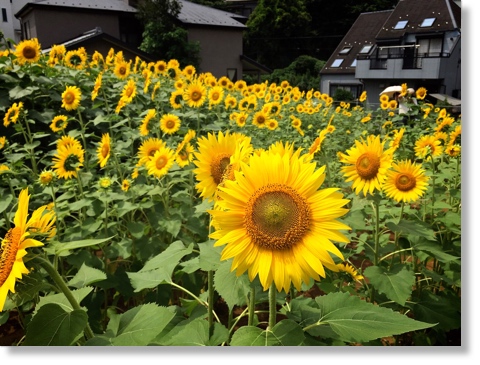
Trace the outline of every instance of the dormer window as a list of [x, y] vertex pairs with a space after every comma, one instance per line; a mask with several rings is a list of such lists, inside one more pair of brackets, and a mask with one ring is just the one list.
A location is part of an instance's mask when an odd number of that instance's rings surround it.
[[397, 23], [393, 29], [397, 30], [404, 29], [405, 29], [406, 25], [408, 24], [408, 20], [401, 20], [397, 22]]
[[357, 59], [354, 59], [353, 62], [352, 62], [350, 67], [356, 67], [357, 63]]
[[432, 26], [435, 21], [436, 18], [425, 18], [421, 24], [420, 27], [428, 27]]
[[372, 44], [368, 45], [363, 46], [363, 47], [360, 51], [359, 53], [361, 54], [365, 54], [369, 53], [370, 49], [371, 51], [372, 45], [370, 45]]
[[341, 51], [340, 50], [339, 54], [344, 55], [348, 54], [352, 48], [352, 46], [346, 46], [344, 47], [343, 47]]
[[340, 67], [341, 63], [342, 65], [343, 59], [336, 59], [332, 62], [331, 66], [332, 68], [336, 68]]

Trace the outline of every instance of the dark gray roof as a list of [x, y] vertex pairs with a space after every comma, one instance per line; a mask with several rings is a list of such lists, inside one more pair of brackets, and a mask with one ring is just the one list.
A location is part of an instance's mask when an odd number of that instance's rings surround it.
[[23, 8], [18, 11], [16, 15], [22, 13], [24, 9], [28, 8], [30, 6], [46, 6], [65, 7], [86, 9], [103, 10], [126, 12], [134, 13], [138, 11], [133, 7], [128, 5], [122, 1], [118, 0], [36, 0], [27, 3]]
[[247, 19], [247, 18], [243, 16], [209, 7], [183, 0], [179, 0], [181, 7], [180, 13], [177, 18], [182, 22], [188, 24], [207, 25], [246, 28], [246, 26], [238, 20]]

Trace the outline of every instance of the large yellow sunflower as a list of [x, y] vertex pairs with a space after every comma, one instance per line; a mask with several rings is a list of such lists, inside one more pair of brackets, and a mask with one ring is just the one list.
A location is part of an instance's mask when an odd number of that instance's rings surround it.
[[165, 114], [161, 117], [160, 122], [160, 127], [163, 133], [168, 134], [172, 134], [178, 131], [180, 127], [181, 123], [181, 121], [179, 117], [173, 114]]
[[178, 165], [183, 168], [184, 167], [188, 165], [193, 161], [194, 154], [194, 148], [190, 143], [183, 141], [177, 146], [177, 148], [175, 154], [175, 160]]
[[132, 61], [128, 62], [122, 59], [115, 63], [114, 73], [117, 78], [122, 79], [122, 80], [126, 78], [130, 75], [130, 70], [131, 62]]
[[105, 166], [107, 162], [110, 157], [111, 151], [111, 144], [110, 137], [108, 133], [104, 133], [102, 136], [101, 140], [97, 149], [97, 155], [99, 163], [101, 168], [105, 167]]
[[415, 146], [414, 148], [416, 156], [420, 158], [425, 158], [436, 157], [440, 156], [443, 152], [443, 148], [440, 141], [436, 136], [432, 135], [426, 135], [421, 137], [415, 142]]
[[214, 86], [216, 87], [212, 87], [208, 92], [209, 105], [216, 105], [220, 103], [221, 103], [222, 100], [224, 95], [224, 91], [223, 87], [219, 86]]
[[76, 110], [78, 107], [80, 103], [81, 97], [81, 91], [78, 87], [74, 86], [67, 86], [65, 90], [62, 94], [62, 107], [69, 111], [72, 110]]
[[353, 181], [352, 187], [357, 195], [362, 190], [364, 195], [371, 194], [376, 190], [381, 190], [382, 185], [386, 178], [386, 171], [390, 168], [392, 160], [392, 153], [384, 151], [384, 147], [385, 141], [381, 142], [380, 136], [369, 135], [366, 141], [355, 141], [355, 146], [346, 151], [348, 155], [342, 154], [341, 162], [349, 164], [341, 168], [346, 178], [346, 182]]
[[133, 79], [129, 79], [127, 83], [124, 87], [121, 93], [121, 100], [125, 101], [126, 103], [130, 103], [136, 95], [136, 85], [134, 80]]
[[52, 120], [50, 127], [53, 132], [58, 132], [64, 130], [67, 126], [67, 116], [63, 115], [56, 115]]
[[221, 255], [222, 260], [233, 258], [231, 269], [238, 276], [247, 271], [251, 281], [258, 275], [264, 291], [274, 283], [278, 291], [289, 290], [291, 283], [300, 291], [302, 282], [308, 283], [312, 277], [316, 281], [325, 276], [324, 266], [334, 271], [339, 271], [331, 255], [335, 255], [343, 261], [343, 255], [331, 241], [348, 242], [348, 239], [339, 231], [351, 228], [337, 220], [349, 211], [343, 207], [348, 202], [336, 188], [319, 189], [325, 178], [324, 167], [317, 169], [315, 163], [307, 162], [295, 153], [291, 156], [265, 151], [252, 155], [247, 165], [243, 163], [241, 172], [237, 172], [234, 180], [226, 180], [218, 193], [217, 209], [210, 211], [213, 218], [212, 222], [216, 230], [210, 237], [217, 240], [215, 246], [225, 246]]
[[207, 93], [205, 86], [198, 81], [194, 81], [188, 85], [183, 94], [183, 98], [186, 102], [189, 107], [199, 107], [203, 105], [206, 99]]
[[28, 189], [25, 189], [20, 192], [18, 200], [18, 207], [14, 217], [14, 227], [8, 230], [0, 245], [0, 311], [3, 310], [8, 292], [15, 293], [15, 284], [17, 279], [21, 279], [24, 274], [28, 274], [29, 272], [22, 259], [27, 255], [27, 249], [33, 247], [38, 247], [44, 244], [31, 236], [31, 231], [35, 232], [45, 233], [50, 236], [54, 229], [53, 224], [55, 220], [54, 212], [50, 211], [44, 214], [46, 208], [43, 207], [33, 213], [32, 217], [27, 222], [29, 200]]
[[174, 156], [174, 151], [168, 147], [162, 147], [156, 151], [152, 158], [146, 163], [146, 167], [149, 175], [153, 175], [159, 178], [167, 174], [169, 170], [172, 166], [175, 161]]
[[234, 155], [236, 148], [242, 141], [248, 140], [248, 144], [250, 147], [250, 138], [238, 133], [230, 133], [228, 130], [225, 134], [221, 131], [217, 135], [209, 133], [207, 137], [203, 136], [197, 139], [198, 148], [198, 152], [195, 152], [195, 158], [194, 163], [197, 167], [194, 171], [198, 182], [196, 188], [200, 195], [203, 199], [212, 200], [215, 196], [218, 185], [223, 181], [225, 175], [228, 171], [231, 161], [231, 156]]
[[84, 158], [84, 152], [82, 148], [75, 144], [69, 145], [57, 147], [57, 153], [54, 155], [53, 160], [54, 163], [53, 168], [56, 174], [59, 178], [68, 179], [77, 176], [77, 171], [83, 166]]
[[98, 93], [102, 84], [102, 79], [103, 75], [101, 71], [97, 76], [91, 95], [91, 99], [92, 101], [95, 100], [98, 95]]
[[392, 169], [387, 172], [387, 178], [384, 184], [383, 189], [387, 196], [388, 197], [393, 199], [398, 202], [414, 202], [426, 191], [428, 184], [429, 177], [425, 175], [425, 173], [421, 166], [411, 162], [410, 160], [405, 160], [397, 163], [395, 162], [392, 163]]
[[17, 58], [17, 61], [21, 64], [37, 62], [40, 58], [41, 52], [41, 47], [39, 43], [37, 38], [33, 38], [31, 39], [22, 41], [16, 45], [14, 54]]
[[149, 138], [142, 142], [142, 143], [138, 149], [137, 155], [139, 159], [137, 166], [147, 165], [145, 164], [154, 156], [155, 152], [162, 148], [166, 146], [165, 142], [157, 138]]
[[87, 54], [81, 50], [77, 50], [72, 50], [67, 52], [64, 59], [64, 64], [68, 67], [75, 69], [80, 70], [84, 69], [87, 63]]

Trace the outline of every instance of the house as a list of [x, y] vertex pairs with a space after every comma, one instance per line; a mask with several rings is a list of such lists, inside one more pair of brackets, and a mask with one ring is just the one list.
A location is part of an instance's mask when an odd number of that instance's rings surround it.
[[461, 7], [452, 0], [400, 0], [394, 9], [386, 11], [363, 13], [359, 16], [326, 63], [321, 72], [320, 90], [331, 95], [340, 87], [351, 91], [354, 97], [358, 97], [363, 90], [367, 91], [367, 104], [378, 104], [379, 93], [388, 86], [406, 83], [411, 88], [425, 87], [430, 95], [435, 94], [461, 99]]
[[[65, 43], [79, 47], [87, 45], [102, 47], [98, 50], [106, 54], [103, 49], [110, 43], [114, 43], [127, 54], [139, 53], [138, 47], [141, 43], [143, 28], [136, 17], [136, 1], [119, 0], [37, 0], [26, 2], [15, 14], [21, 26], [22, 40], [37, 37], [43, 49], [49, 48], [56, 44]], [[211, 72], [215, 77], [228, 76], [233, 80], [242, 79], [244, 72], [257, 76], [271, 71], [256, 63], [243, 54], [243, 33], [246, 28], [245, 23], [247, 18], [241, 15], [201, 5], [184, 0], [179, 0], [182, 7], [176, 21], [187, 30], [189, 42], [200, 42], [200, 64], [198, 72]]]

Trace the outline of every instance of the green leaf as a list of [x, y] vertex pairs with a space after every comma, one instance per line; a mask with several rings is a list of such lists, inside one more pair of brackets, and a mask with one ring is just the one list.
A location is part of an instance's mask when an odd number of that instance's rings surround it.
[[231, 261], [223, 261], [214, 275], [214, 283], [215, 289], [225, 301], [230, 309], [231, 311], [235, 305], [241, 306], [245, 304], [247, 296], [250, 291], [250, 281], [246, 275], [236, 276], [236, 273], [231, 271]]
[[431, 242], [420, 241], [422, 242], [413, 245], [413, 248], [418, 251], [426, 252], [433, 257], [440, 261], [445, 263], [454, 262], [459, 262], [460, 257], [451, 255], [443, 251], [442, 247], [438, 244]]
[[220, 259], [221, 255], [222, 247], [214, 247], [214, 240], [210, 240], [205, 242], [199, 243], [198, 246], [200, 250], [199, 261], [200, 268], [205, 271], [213, 271], [217, 269], [220, 265]]
[[[338, 335], [340, 339], [346, 342], [367, 342], [376, 339], [432, 327], [436, 325], [414, 320], [388, 308], [380, 307], [362, 300], [356, 296], [352, 296], [347, 293], [331, 293], [325, 296], [318, 297], [315, 299], [321, 311], [321, 316], [316, 325], [320, 327], [328, 325]], [[316, 326], [312, 325], [307, 330], [311, 335], [316, 335], [315, 330]]]
[[95, 282], [101, 281], [107, 279], [107, 275], [103, 271], [90, 267], [83, 263], [81, 267], [77, 273], [68, 283], [69, 286], [77, 288], [82, 288], [87, 286]]
[[145, 228], [145, 224], [141, 222], [128, 222], [127, 224], [127, 228], [130, 234], [135, 238], [139, 239], [143, 237], [144, 235]]
[[175, 241], [164, 251], [147, 262], [143, 268], [138, 273], [131, 272], [127, 273], [128, 276], [136, 293], [146, 288], [153, 288], [164, 282], [170, 282], [173, 271], [183, 257], [189, 254], [193, 251], [193, 243], [187, 249], [181, 241]]
[[277, 323], [272, 330], [263, 330], [257, 327], [251, 326], [245, 326], [241, 327], [232, 335], [231, 346], [300, 346], [305, 338], [302, 327], [291, 319], [286, 319]]
[[55, 243], [55, 254], [57, 255], [65, 251], [73, 250], [74, 249], [88, 247], [100, 244], [109, 240], [113, 238], [113, 237], [114, 236], [102, 239], [89, 239], [85, 240], [73, 241], [66, 243]]
[[384, 293], [388, 298], [403, 306], [404, 306], [407, 299], [411, 296], [415, 279], [415, 274], [405, 266], [401, 265], [389, 271], [382, 267], [374, 266], [370, 266], [364, 270], [364, 276], [368, 278], [370, 282], [380, 293]]
[[[37, 306], [35, 310], [38, 311], [44, 305], [48, 304], [53, 303], [58, 305], [67, 311], [72, 311], [73, 309], [70, 303], [62, 292], [58, 294], [50, 295], [45, 297], [41, 297]], [[79, 289], [71, 291], [72, 295], [80, 305], [81, 301], [94, 289], [91, 287], [88, 287]]]
[[398, 224], [391, 222], [386, 223], [386, 225], [391, 231], [401, 233], [408, 236], [408, 235], [419, 236], [423, 237], [428, 240], [432, 241], [436, 241], [435, 234], [434, 230], [428, 225], [424, 222], [420, 221], [401, 220]]
[[51, 303], [45, 305], [41, 308], [37, 312], [27, 326], [25, 341], [22, 345], [29, 346], [70, 346], [81, 337], [83, 331], [87, 324], [88, 318], [86, 312], [82, 310], [75, 310], [67, 312], [63, 308], [56, 304]]
[[212, 337], [209, 339], [209, 326], [207, 321], [201, 318], [197, 318], [183, 326], [181, 330], [164, 343], [168, 346], [216, 346], [228, 340], [229, 334], [228, 329], [219, 323], [214, 323], [214, 331]]
[[4, 196], [0, 197], [0, 213], [1, 213], [7, 209], [13, 199], [13, 196], [11, 195], [2, 195]]
[[9, 95], [11, 99], [19, 99], [32, 94], [32, 93], [40, 88], [33, 86], [29, 86], [24, 89], [21, 87], [17, 85], [17, 86], [9, 90]]
[[116, 346], [146, 346], [165, 328], [175, 315], [175, 312], [165, 307], [160, 307], [153, 303], [148, 303], [131, 309], [124, 313], [116, 316], [109, 321], [105, 335], [101, 335], [87, 342], [87, 345], [110, 344]]

